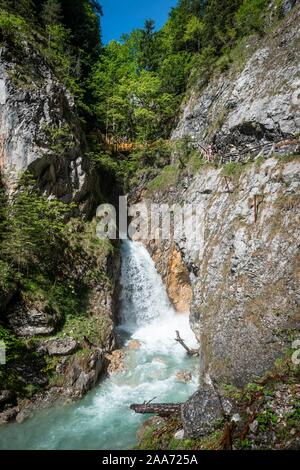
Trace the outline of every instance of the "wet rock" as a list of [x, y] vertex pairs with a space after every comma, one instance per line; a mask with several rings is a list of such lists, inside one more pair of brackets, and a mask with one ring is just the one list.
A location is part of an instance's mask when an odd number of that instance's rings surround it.
[[79, 396], [83, 396], [86, 392], [94, 388], [99, 380], [101, 374], [104, 369], [104, 357], [102, 351], [96, 350], [91, 353], [85, 356], [81, 357], [79, 356], [74, 358], [68, 366], [67, 368], [66, 375], [70, 384], [72, 388]]
[[40, 343], [36, 351], [43, 354], [47, 354], [51, 356], [64, 356], [73, 354], [77, 350], [78, 346], [77, 341], [70, 337], [61, 338], [50, 340]]
[[3, 425], [15, 420], [16, 417], [18, 413], [18, 408], [9, 408], [9, 409], [0, 413], [0, 425]]
[[139, 350], [141, 347], [141, 343], [137, 340], [133, 340], [131, 341], [130, 341], [128, 345], [128, 349], [133, 350]]
[[8, 390], [3, 390], [1, 391], [0, 392], [0, 411], [4, 409], [6, 406], [7, 405], [11, 405], [16, 403], [16, 397], [15, 392]]
[[19, 412], [16, 416], [15, 419], [18, 424], [20, 424], [22, 423], [32, 416], [32, 410], [29, 408], [25, 408]]
[[179, 371], [176, 373], [176, 377], [177, 381], [184, 383], [188, 383], [191, 382], [192, 378], [192, 376], [191, 372], [184, 370], [183, 371]]
[[215, 429], [217, 422], [223, 418], [224, 418], [224, 412], [229, 413], [233, 408], [233, 404], [229, 399], [221, 397], [211, 388], [207, 387], [198, 391], [193, 395], [189, 399], [182, 407], [182, 421], [185, 434], [188, 437], [193, 437], [198, 438], [206, 435]]
[[123, 350], [116, 350], [109, 354], [105, 356], [109, 364], [107, 369], [108, 373], [112, 373], [125, 371], [124, 358], [125, 354]]

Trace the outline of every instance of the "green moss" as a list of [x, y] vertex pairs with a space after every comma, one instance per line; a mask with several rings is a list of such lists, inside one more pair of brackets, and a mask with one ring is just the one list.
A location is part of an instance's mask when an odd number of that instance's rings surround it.
[[278, 420], [278, 415], [277, 417], [276, 413], [271, 410], [265, 410], [265, 411], [259, 414], [258, 414], [256, 418], [259, 424], [259, 431], [264, 432], [268, 430], [277, 424]]
[[176, 184], [179, 174], [179, 170], [177, 167], [173, 166], [166, 166], [157, 177], [148, 184], [147, 189], [147, 195], [150, 196], [154, 194], [159, 191], [165, 191]]
[[244, 165], [241, 163], [230, 162], [225, 165], [224, 166], [222, 170], [222, 176], [223, 176], [231, 178], [238, 178], [240, 175], [243, 169]]
[[237, 449], [242, 450], [248, 450], [252, 448], [252, 445], [250, 440], [248, 439], [244, 439], [240, 441], [239, 441], [237, 445]]
[[110, 332], [112, 328], [112, 323], [109, 317], [104, 315], [95, 316], [79, 315], [75, 316], [71, 315], [67, 317], [63, 330], [60, 334], [65, 334], [69, 335], [75, 339], [81, 344], [84, 336], [88, 337], [92, 343], [101, 347], [105, 346], [107, 341], [107, 337]]

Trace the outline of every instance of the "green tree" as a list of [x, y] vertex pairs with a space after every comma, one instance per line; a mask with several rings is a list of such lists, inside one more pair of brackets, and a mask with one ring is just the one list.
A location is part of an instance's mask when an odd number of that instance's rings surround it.
[[36, 184], [29, 174], [25, 174], [21, 179], [17, 195], [10, 203], [5, 206], [5, 211], [2, 217], [0, 225], [1, 241], [1, 257], [7, 262], [18, 270], [25, 271], [38, 262], [44, 265], [52, 263], [53, 253], [53, 249], [57, 247], [58, 240], [64, 229], [65, 224], [64, 221], [66, 213], [70, 211], [70, 206], [65, 205], [55, 199], [48, 200], [47, 197], [39, 195], [36, 189]]
[[223, 47], [230, 46], [232, 36], [232, 32], [235, 22], [235, 15], [243, 0], [207, 0], [205, 7], [205, 11], [203, 19], [204, 23], [203, 39], [205, 47], [210, 46], [214, 48], [218, 54], [221, 53]]
[[43, 3], [41, 16], [44, 24], [47, 25], [53, 25], [61, 23], [62, 19], [62, 8], [61, 4], [59, 0], [47, 0]]
[[146, 70], [151, 71], [155, 71], [158, 66], [158, 43], [156, 40], [155, 26], [155, 22], [151, 19], [145, 21], [144, 29], [141, 31], [141, 35], [139, 47], [139, 62], [140, 68]]
[[269, 0], [244, 0], [242, 4], [237, 12], [235, 17], [237, 29], [240, 36], [244, 36], [253, 32], [263, 33], [264, 29], [265, 19], [265, 15], [266, 9], [269, 3]]
[[187, 51], [182, 51], [175, 54], [169, 54], [162, 60], [161, 65], [158, 72], [161, 79], [163, 92], [166, 92], [176, 96], [176, 95], [180, 95], [186, 90], [186, 85], [190, 70], [191, 66], [191, 54]]
[[194, 15], [192, 15], [189, 20], [186, 26], [184, 37], [184, 41], [192, 51], [200, 52], [200, 51], [202, 44], [202, 40], [204, 28], [204, 23], [201, 19]]

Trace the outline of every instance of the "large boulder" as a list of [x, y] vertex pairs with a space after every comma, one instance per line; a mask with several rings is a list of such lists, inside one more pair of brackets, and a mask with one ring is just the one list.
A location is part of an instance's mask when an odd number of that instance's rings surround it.
[[221, 397], [213, 388], [208, 386], [199, 390], [191, 396], [187, 402], [182, 407], [182, 419], [184, 430], [184, 435], [187, 437], [198, 438], [206, 435], [213, 431], [222, 419], [233, 412], [234, 405], [229, 399]]
[[75, 356], [71, 362], [67, 367], [66, 372], [66, 377], [75, 394], [82, 396], [88, 391], [95, 387], [97, 383], [104, 368], [105, 361], [103, 353], [100, 349], [96, 349], [88, 354]]

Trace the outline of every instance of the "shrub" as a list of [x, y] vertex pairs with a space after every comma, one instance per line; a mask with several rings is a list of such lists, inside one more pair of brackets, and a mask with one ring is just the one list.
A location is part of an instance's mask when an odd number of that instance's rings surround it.
[[4, 10], [0, 9], [0, 27], [1, 39], [7, 40], [7, 39], [12, 41], [17, 44], [19, 44], [21, 40], [25, 39], [29, 34], [29, 30], [27, 24], [25, 20], [19, 16], [10, 13]]
[[269, 3], [269, 0], [244, 0], [241, 6], [237, 12], [235, 18], [238, 32], [241, 37], [254, 32], [263, 33], [265, 24], [265, 15], [266, 9]]
[[158, 176], [148, 184], [148, 195], [153, 194], [157, 191], [166, 190], [172, 186], [175, 185], [179, 174], [179, 169], [176, 167], [169, 165], [170, 166], [166, 166]]

